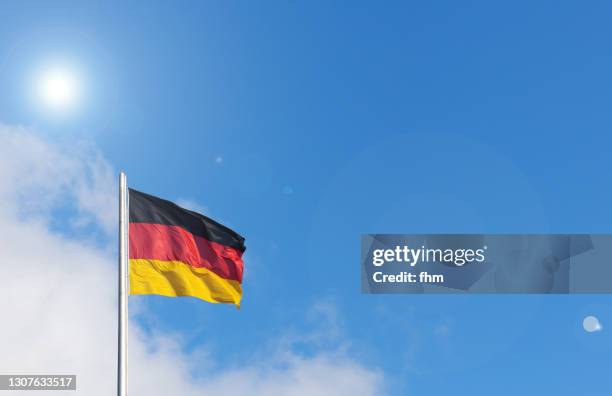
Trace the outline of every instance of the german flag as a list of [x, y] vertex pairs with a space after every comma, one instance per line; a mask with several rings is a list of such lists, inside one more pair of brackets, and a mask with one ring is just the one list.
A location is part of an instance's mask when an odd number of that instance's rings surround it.
[[167, 296], [190, 296], [214, 303], [232, 303], [239, 307], [242, 294], [241, 286], [244, 267], [242, 257], [245, 250], [244, 238], [232, 230], [198, 213], [182, 208], [171, 202], [129, 188], [129, 260], [130, 294], [155, 294]]

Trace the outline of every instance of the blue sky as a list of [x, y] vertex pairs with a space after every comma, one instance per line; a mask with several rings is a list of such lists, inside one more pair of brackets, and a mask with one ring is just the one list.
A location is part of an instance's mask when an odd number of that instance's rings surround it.
[[[0, 8], [0, 88], [0, 122], [34, 127], [51, 140], [85, 140], [93, 142], [116, 169], [125, 169], [130, 186], [169, 199], [189, 199], [207, 208], [208, 214], [245, 235], [247, 247], [243, 310], [185, 299], [138, 297], [153, 314], [137, 318], [144, 327], [182, 334], [186, 352], [205, 344], [219, 360], [219, 367], [231, 366], [283, 334], [307, 334], [320, 325], [307, 314], [318, 304], [334, 307], [334, 320], [355, 359], [384, 373], [389, 394], [545, 394], [607, 394], [612, 384], [608, 371], [612, 340], [605, 328], [612, 302], [608, 296], [377, 296], [360, 294], [359, 245], [361, 233], [516, 232], [609, 232], [612, 196], [610, 177], [612, 71], [610, 2], [430, 2], [426, 4], [355, 2], [207, 2], [106, 4], [58, 2], [47, 8], [33, 2], [4, 3]], [[84, 73], [85, 91], [80, 111], [60, 119], [44, 113], [32, 101], [26, 88], [33, 69], [56, 56], [72, 61]], [[582, 318], [591, 312], [600, 317], [605, 331], [587, 335], [581, 328]], [[297, 345], [306, 357], [322, 345]]]

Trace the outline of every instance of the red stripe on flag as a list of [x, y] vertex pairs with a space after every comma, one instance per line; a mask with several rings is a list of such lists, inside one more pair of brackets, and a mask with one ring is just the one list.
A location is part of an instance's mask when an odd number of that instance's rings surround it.
[[181, 227], [168, 225], [145, 223], [129, 223], [129, 259], [150, 259], [166, 261], [180, 261], [192, 266], [208, 268], [213, 272], [223, 278], [242, 282], [243, 266], [242, 254], [234, 248], [220, 244], [192, 234]]

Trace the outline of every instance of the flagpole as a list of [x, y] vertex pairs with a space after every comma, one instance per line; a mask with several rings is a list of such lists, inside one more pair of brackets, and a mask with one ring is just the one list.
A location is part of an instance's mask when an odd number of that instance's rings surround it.
[[128, 208], [129, 200], [126, 174], [121, 171], [119, 179], [119, 263], [118, 286], [118, 363], [117, 392], [118, 396], [127, 396], [127, 373], [128, 369], [127, 365], [128, 339], [128, 288], [129, 280], [128, 276], [129, 240], [128, 234], [129, 230]]

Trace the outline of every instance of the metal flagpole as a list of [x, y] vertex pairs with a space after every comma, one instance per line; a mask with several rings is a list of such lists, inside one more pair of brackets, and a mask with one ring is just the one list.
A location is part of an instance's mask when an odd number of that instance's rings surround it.
[[119, 183], [119, 262], [118, 289], [118, 365], [117, 392], [118, 396], [127, 396], [127, 373], [128, 369], [127, 365], [128, 337], [128, 293], [129, 281], [128, 277], [129, 239], [128, 235], [129, 229], [128, 209], [129, 205], [129, 199], [126, 174], [121, 171]]

